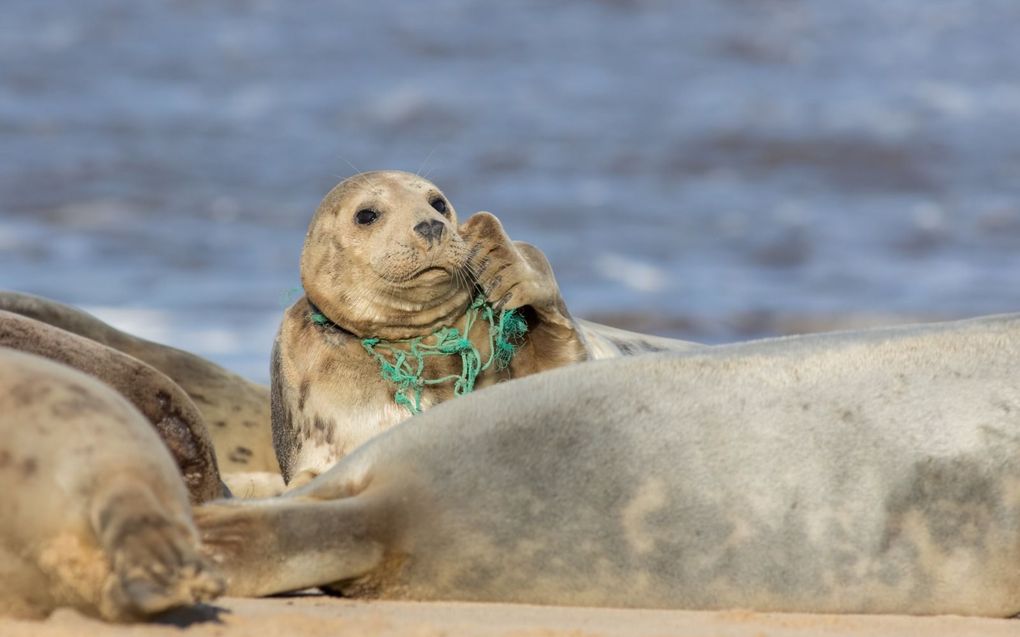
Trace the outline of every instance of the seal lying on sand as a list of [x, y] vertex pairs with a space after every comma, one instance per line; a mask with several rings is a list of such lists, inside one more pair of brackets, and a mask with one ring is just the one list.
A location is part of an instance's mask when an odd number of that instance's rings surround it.
[[138, 411], [105, 384], [75, 370], [32, 355], [0, 347], [0, 457], [0, 614], [41, 618], [57, 607], [66, 606], [109, 620], [137, 619], [172, 608], [211, 599], [222, 592], [223, 582], [198, 552], [198, 537], [190, 517], [188, 496], [173, 462], [159, 438]]
[[[272, 362], [273, 441], [284, 477], [293, 487], [308, 481], [359, 445], [408, 416], [476, 388], [600, 356], [694, 347], [690, 344], [574, 322], [564, 303], [547, 259], [536, 247], [509, 239], [497, 218], [487, 212], [476, 213], [460, 227], [454, 206], [433, 183], [410, 173], [387, 171], [362, 174], [343, 181], [324, 198], [310, 224], [301, 259], [301, 277], [306, 294], [287, 310], [277, 337]], [[526, 323], [527, 333], [512, 345], [518, 350], [504, 365], [489, 365], [498, 347], [493, 333], [502, 328], [503, 310], [516, 310]], [[428, 340], [414, 344], [407, 339], [428, 338], [449, 326], [459, 330], [444, 346]], [[429, 347], [454, 355], [415, 357], [415, 352]], [[466, 354], [444, 350], [457, 344], [464, 335]], [[381, 338], [387, 353], [383, 360], [374, 349]], [[407, 384], [402, 388], [393, 383], [398, 376]], [[483, 318], [489, 307], [495, 314]]]
[[139, 410], [157, 431], [177, 463], [193, 502], [203, 502], [223, 495], [215, 454], [205, 425], [196, 407], [180, 388], [167, 377], [139, 360], [97, 342], [20, 315], [0, 311], [0, 346], [40, 356], [89, 374], [116, 390]]
[[92, 340], [139, 359], [163, 373], [180, 386], [196, 404], [207, 424], [223, 479], [237, 497], [265, 497], [281, 492], [283, 485], [272, 444], [268, 387], [253, 383], [193, 354], [132, 336], [112, 327], [84, 311], [50, 300], [21, 293], [0, 291], [0, 309], [28, 317]]
[[1020, 314], [941, 324], [787, 338], [714, 348], [686, 355], [657, 355], [581, 364], [492, 387], [467, 398], [443, 404], [364, 445], [311, 483], [273, 501], [209, 503], [195, 510], [204, 543], [227, 574], [231, 595], [261, 595], [326, 584], [348, 595], [573, 605], [811, 612], [1012, 615], [1020, 611], [1020, 387]]

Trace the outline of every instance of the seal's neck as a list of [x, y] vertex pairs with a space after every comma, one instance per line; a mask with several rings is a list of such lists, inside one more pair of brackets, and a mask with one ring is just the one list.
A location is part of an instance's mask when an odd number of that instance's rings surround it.
[[419, 299], [409, 298], [397, 291], [379, 293], [369, 299], [348, 299], [343, 294], [340, 303], [325, 304], [307, 295], [314, 316], [319, 315], [325, 320], [313, 319], [317, 322], [329, 324], [361, 338], [378, 338], [386, 340], [406, 339], [431, 333], [444, 327], [455, 326], [462, 321], [472, 301], [473, 291], [463, 286], [451, 286], [433, 291], [432, 295]]
[[[384, 341], [378, 338], [362, 339], [362, 346], [379, 363], [381, 377], [396, 386], [394, 397], [396, 404], [405, 407], [413, 416], [422, 412], [422, 399], [425, 387], [449, 383], [454, 396], [461, 396], [473, 391], [479, 376], [493, 366], [498, 370], [507, 370], [527, 331], [526, 321], [514, 310], [503, 310], [498, 317], [480, 293], [469, 307], [462, 326], [443, 328], [429, 335], [396, 341]], [[428, 368], [426, 359], [436, 357], [459, 357], [460, 374], [449, 370], [437, 377], [425, 378], [422, 373]], [[487, 356], [471, 339], [472, 328], [478, 322], [488, 326]]]

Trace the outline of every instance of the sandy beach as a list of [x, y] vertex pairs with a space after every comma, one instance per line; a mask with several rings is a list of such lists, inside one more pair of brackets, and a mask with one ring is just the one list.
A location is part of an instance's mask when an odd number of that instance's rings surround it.
[[222, 599], [215, 604], [169, 614], [156, 624], [109, 625], [68, 610], [57, 611], [48, 620], [37, 622], [0, 619], [0, 634], [4, 637], [197, 637], [255, 635], [263, 637], [332, 637], [340, 635], [383, 637], [396, 635], [420, 637], [497, 637], [613, 636], [634, 637], [674, 635], [679, 636], [762, 637], [923, 635], [930, 637], [973, 635], [991, 636], [1020, 634], [1020, 621], [950, 616], [930, 617], [786, 614], [758, 613], [742, 610], [713, 612], [634, 610], [552, 607], [501, 604], [431, 603], [343, 600], [314, 594], [266, 599]]

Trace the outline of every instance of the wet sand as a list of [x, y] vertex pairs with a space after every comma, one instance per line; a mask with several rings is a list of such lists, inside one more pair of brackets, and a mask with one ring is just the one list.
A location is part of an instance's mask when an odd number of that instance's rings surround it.
[[949, 616], [932, 617], [784, 614], [757, 613], [741, 610], [714, 612], [600, 609], [494, 604], [389, 602], [345, 600], [313, 595], [266, 599], [224, 599], [211, 606], [169, 614], [157, 624], [116, 626], [84, 617], [73, 611], [59, 611], [44, 622], [0, 620], [0, 635], [7, 637], [93, 637], [164, 636], [189, 637], [257, 635], [261, 637], [331, 637], [346, 635], [377, 637], [404, 635], [419, 637], [500, 636], [528, 637], [583, 636], [610, 636], [633, 637], [672, 635], [682, 636], [759, 637], [924, 635], [929, 637], [1020, 635], [1020, 621]]

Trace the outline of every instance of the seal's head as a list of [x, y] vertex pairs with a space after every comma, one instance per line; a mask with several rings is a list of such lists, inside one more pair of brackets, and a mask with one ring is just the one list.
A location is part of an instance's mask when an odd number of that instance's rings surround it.
[[469, 249], [458, 232], [456, 211], [441, 191], [431, 182], [413, 174], [397, 171], [361, 173], [338, 184], [322, 201], [310, 223], [301, 258], [301, 279], [308, 298], [329, 320], [359, 337], [394, 339], [415, 337], [455, 322], [471, 301], [472, 287], [465, 268]]

